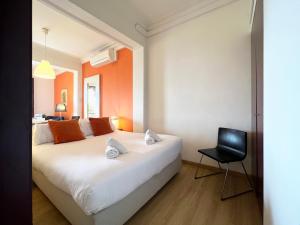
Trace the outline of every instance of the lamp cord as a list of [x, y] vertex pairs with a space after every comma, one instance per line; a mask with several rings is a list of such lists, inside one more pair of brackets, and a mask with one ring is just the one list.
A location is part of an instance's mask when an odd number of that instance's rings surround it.
[[42, 28], [45, 34], [44, 41], [44, 51], [45, 61], [47, 58], [47, 35], [49, 30], [47, 29], [49, 28]]
[[45, 54], [44, 52], [45, 60], [46, 60], [47, 53], [46, 46], [46, 33], [45, 31], [45, 36], [44, 41], [45, 45], [44, 46], [44, 50]]

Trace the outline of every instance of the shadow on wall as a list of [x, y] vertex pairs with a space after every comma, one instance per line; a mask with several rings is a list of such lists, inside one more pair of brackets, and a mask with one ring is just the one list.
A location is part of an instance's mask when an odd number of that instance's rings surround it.
[[[147, 95], [146, 93], [147, 103], [148, 108], [144, 111], [147, 113], [146, 118], [147, 118], [146, 125], [149, 126], [144, 128], [146, 129], [150, 128], [160, 133], [166, 133], [165, 120], [166, 122], [165, 113], [165, 101], [166, 97], [165, 88], [166, 65], [166, 60], [167, 56], [165, 46], [159, 46], [159, 54], [154, 53], [148, 51], [147, 60], [150, 62], [147, 65], [148, 72], [145, 80]], [[155, 54], [155, 58], [154, 60], [148, 55]], [[160, 110], [158, 114], [156, 110]], [[176, 93], [173, 94], [176, 96]]]

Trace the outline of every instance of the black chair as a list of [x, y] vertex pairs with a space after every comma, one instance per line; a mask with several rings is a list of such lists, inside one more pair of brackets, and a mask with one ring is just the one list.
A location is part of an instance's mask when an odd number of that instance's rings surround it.
[[[200, 163], [195, 173], [194, 179], [198, 179], [206, 177], [223, 173], [220, 163], [223, 164], [227, 164], [227, 167], [223, 184], [221, 195], [221, 200], [225, 200], [234, 197], [253, 191], [253, 187], [249, 177], [244, 166], [243, 161], [247, 155], [247, 133], [242, 131], [226, 128], [219, 128], [218, 135], [218, 143], [215, 148], [198, 150], [198, 152], [202, 154], [201, 156]], [[229, 162], [241, 162], [242, 167], [247, 179], [250, 189], [230, 196], [224, 197], [224, 189], [226, 185], [227, 178], [229, 170]], [[201, 176], [197, 176], [199, 168], [201, 164], [204, 155], [208, 157], [217, 161], [220, 170], [221, 171]]]
[[79, 120], [80, 118], [80, 116], [72, 116], [72, 120]]

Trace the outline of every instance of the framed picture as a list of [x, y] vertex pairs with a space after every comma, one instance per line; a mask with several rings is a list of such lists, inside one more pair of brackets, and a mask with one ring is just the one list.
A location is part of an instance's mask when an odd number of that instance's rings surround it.
[[61, 103], [65, 104], [67, 107], [67, 89], [62, 89], [61, 92]]

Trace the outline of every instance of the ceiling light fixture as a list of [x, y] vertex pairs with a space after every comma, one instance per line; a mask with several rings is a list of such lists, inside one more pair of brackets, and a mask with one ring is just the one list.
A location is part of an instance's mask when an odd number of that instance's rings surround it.
[[49, 61], [46, 60], [47, 54], [46, 37], [49, 31], [49, 29], [47, 28], [42, 28], [42, 29], [45, 34], [45, 42], [44, 49], [45, 51], [44, 60], [41, 60], [41, 61], [37, 66], [34, 71], [33, 76], [33, 77], [47, 79], [56, 79], [55, 72]]

